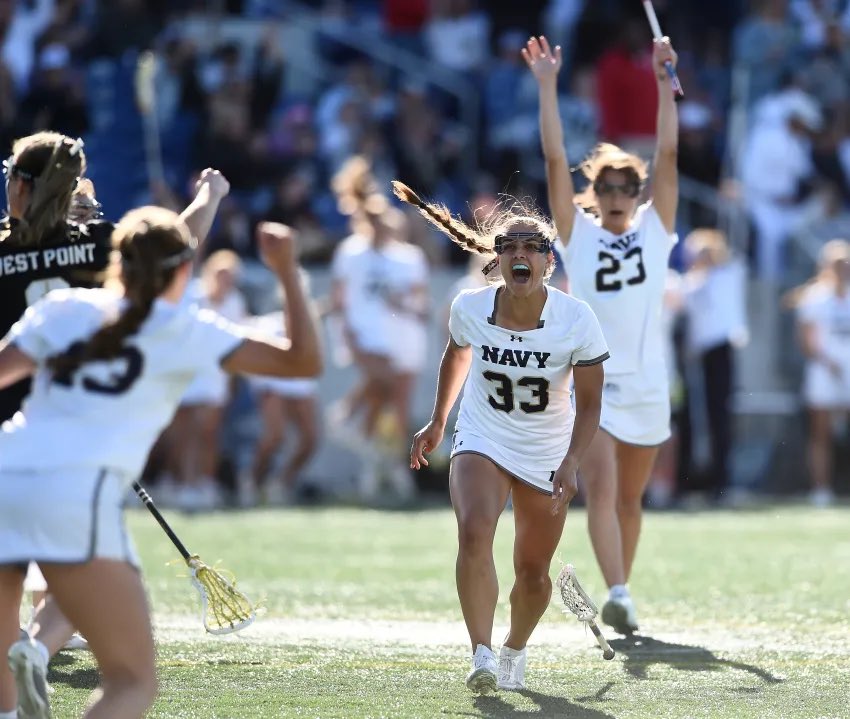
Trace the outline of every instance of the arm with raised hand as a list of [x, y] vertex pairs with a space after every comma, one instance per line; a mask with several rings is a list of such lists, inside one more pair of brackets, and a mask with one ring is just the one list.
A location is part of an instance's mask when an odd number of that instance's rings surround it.
[[251, 374], [284, 377], [314, 377], [320, 374], [322, 369], [322, 356], [316, 312], [306, 294], [295, 257], [295, 239], [292, 229], [279, 223], [263, 222], [257, 228], [258, 242], [263, 260], [268, 267], [276, 274], [283, 288], [286, 299], [285, 328], [289, 337], [283, 339], [254, 337], [245, 340], [222, 364], [223, 369], [231, 373]]
[[541, 141], [546, 168], [549, 206], [562, 242], [565, 246], [569, 241], [575, 216], [574, 189], [564, 144], [563, 131], [558, 104], [557, 79], [562, 63], [561, 48], [557, 45], [553, 53], [545, 37], [531, 38], [522, 50], [522, 55], [537, 81], [539, 90], [539, 117]]
[[678, 200], [678, 171], [677, 167], [678, 149], [678, 120], [676, 104], [664, 63], [669, 61], [676, 67], [677, 57], [668, 37], [654, 41], [653, 54], [653, 68], [656, 73], [658, 96], [657, 134], [652, 194], [654, 206], [666, 230], [670, 233], [674, 233]]
[[230, 192], [230, 185], [226, 178], [217, 170], [207, 168], [201, 174], [195, 188], [196, 196], [192, 201], [180, 214], [181, 219], [185, 222], [193, 236], [197, 239], [199, 246], [204, 242], [211, 228], [221, 200]]

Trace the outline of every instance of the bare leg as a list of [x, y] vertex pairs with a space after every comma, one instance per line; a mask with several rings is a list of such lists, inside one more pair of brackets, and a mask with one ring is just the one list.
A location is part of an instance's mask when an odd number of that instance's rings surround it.
[[814, 489], [830, 489], [832, 482], [832, 439], [831, 416], [830, 410], [810, 408], [809, 412], [810, 422], [808, 446], [808, 461], [811, 484]]
[[264, 484], [267, 479], [270, 467], [276, 453], [284, 440], [284, 426], [285, 418], [282, 397], [270, 392], [263, 392], [259, 400], [263, 426], [262, 433], [257, 445], [253, 467], [253, 477], [257, 486]]
[[642, 515], [642, 497], [658, 452], [658, 447], [643, 447], [616, 442], [618, 483], [617, 510], [622, 546], [622, 556], [625, 581], [628, 581], [633, 563], [641, 529]]
[[498, 582], [493, 555], [493, 541], [498, 520], [505, 506], [510, 489], [511, 479], [488, 459], [478, 455], [462, 454], [452, 459], [449, 480], [451, 498], [458, 524], [458, 553], [456, 567], [456, 579], [461, 608], [470, 637], [473, 653], [479, 644], [491, 648], [494, 614], [498, 599]]
[[17, 694], [14, 678], [6, 661], [6, 657], [11, 645], [19, 639], [19, 616], [23, 592], [24, 573], [17, 568], [3, 566], [0, 570], [0, 656], [0, 708], [0, 712], [13, 712], [17, 706]]
[[52, 591], [64, 613], [86, 636], [96, 659], [102, 678], [102, 693], [90, 706], [84, 716], [88, 719], [140, 719], [155, 700], [157, 689], [153, 640], [147, 601], [139, 573], [125, 562], [97, 559], [83, 564], [71, 565], [43, 564], [42, 568]]
[[290, 489], [294, 488], [300, 472], [313, 456], [318, 442], [318, 430], [316, 401], [314, 397], [304, 397], [294, 398], [283, 398], [284, 414], [297, 428], [298, 440], [293, 454], [284, 471], [283, 478], [285, 486]]
[[560, 540], [566, 517], [566, 510], [555, 516], [551, 514], [552, 500], [550, 495], [515, 480], [512, 487], [512, 496], [516, 533], [514, 552], [515, 583], [510, 596], [511, 606], [511, 620], [510, 629], [504, 643], [509, 649], [519, 650], [523, 649], [551, 600], [552, 584], [549, 573], [552, 558]]
[[580, 476], [587, 503], [589, 533], [598, 564], [608, 587], [625, 584], [626, 580], [622, 552], [622, 544], [620, 527], [617, 511], [617, 465], [615, 457], [615, 441], [607, 432], [600, 430], [596, 434], [584, 456], [580, 470]]
[[30, 630], [30, 634], [33, 639], [40, 642], [46, 646], [49, 654], [52, 657], [61, 650], [73, 635], [75, 630], [73, 626], [62, 613], [54, 597], [49, 593], [39, 605], [36, 610]]

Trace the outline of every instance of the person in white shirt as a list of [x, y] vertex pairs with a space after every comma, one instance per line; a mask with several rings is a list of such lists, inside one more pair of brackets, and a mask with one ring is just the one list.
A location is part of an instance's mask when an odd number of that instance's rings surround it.
[[[388, 479], [397, 498], [409, 502], [415, 494], [416, 488], [406, 464], [396, 447], [398, 432], [386, 432], [384, 428], [406, 429], [409, 422], [410, 398], [415, 378], [420, 371], [426, 355], [427, 267], [422, 250], [406, 241], [407, 220], [401, 211], [389, 205], [389, 199], [379, 192], [368, 163], [363, 157], [353, 157], [336, 175], [333, 182], [341, 212], [351, 215], [354, 234], [342, 243], [333, 260], [332, 307], [344, 317], [345, 335], [352, 355], [361, 372], [360, 382], [333, 410], [329, 422], [338, 436], [357, 441], [355, 448], [361, 459], [357, 482], [360, 499], [373, 501], [382, 489], [382, 479]], [[359, 431], [342, 426], [348, 422], [360, 422]]]
[[[311, 321], [299, 286], [291, 229], [267, 222], [257, 228], [262, 257], [288, 291], [291, 315], [289, 343], [246, 337], [245, 332], [217, 315], [181, 305], [197, 242], [176, 212], [148, 206], [126, 214], [111, 237], [120, 263], [121, 289], [64, 289], [52, 291], [29, 308], [0, 344], [0, 387], [32, 374], [34, 386], [21, 411], [4, 425], [0, 438], [0, 651], [9, 661], [0, 663], [0, 713], [11, 718], [17, 705], [26, 716], [50, 716], [46, 679], [46, 659], [31, 640], [18, 640], [18, 617], [26, 562], [37, 561], [64, 616], [86, 636], [104, 682], [85, 715], [93, 719], [133, 719], [143, 716], [157, 694], [154, 649], [149, 612], [135, 552], [123, 521], [122, 504], [131, 483], [139, 476], [150, 448], [176, 408], [186, 387], [198, 372], [219, 364], [228, 372], [306, 377], [320, 372], [321, 359], [317, 332]], [[10, 684], [9, 666], [18, 682]]]
[[809, 415], [808, 461], [812, 489], [810, 499], [815, 506], [827, 506], [833, 502], [833, 415], [850, 412], [850, 242], [837, 238], [826, 243], [820, 252], [819, 271], [814, 280], [800, 294], [797, 315], [800, 345], [806, 358], [804, 373], [803, 396]]
[[580, 166], [590, 185], [576, 196], [565, 151], [557, 97], [557, 79], [562, 63], [561, 48], [552, 51], [545, 38], [530, 38], [522, 53], [539, 85], [541, 138], [547, 173], [549, 203], [561, 241], [555, 246], [564, 263], [572, 294], [588, 303], [599, 320], [612, 353], [606, 371], [600, 427], [582, 463], [581, 476], [588, 507], [589, 530], [596, 557], [610, 593], [602, 609], [602, 619], [621, 633], [632, 633], [638, 628], [635, 608], [627, 586], [636, 551], [642, 519], [642, 499], [660, 445], [670, 436], [670, 404], [661, 318], [670, 250], [677, 240], [674, 228], [678, 197], [677, 154], [678, 132], [677, 110], [664, 63], [678, 60], [667, 37], [654, 43], [653, 65], [658, 81], [658, 121], [652, 199], [639, 206], [639, 197], [648, 173], [644, 162], [638, 157], [604, 142]]
[[[207, 371], [198, 374], [186, 390], [179, 407], [163, 439], [169, 455], [169, 464], [177, 484], [175, 501], [178, 507], [187, 511], [213, 509], [221, 505], [222, 499], [217, 477], [218, 472], [221, 423], [230, 397], [230, 378], [220, 367], [212, 367]], [[219, 250], [208, 257], [201, 266], [200, 277], [189, 283], [185, 300], [217, 313], [234, 324], [241, 324], [248, 314], [244, 298], [236, 285], [241, 265], [238, 255], [229, 250]]]
[[[441, 444], [449, 414], [463, 385], [463, 396], [452, 439], [449, 489], [458, 524], [457, 589], [474, 654], [466, 684], [473, 692], [486, 693], [498, 688], [516, 690], [525, 688], [526, 644], [551, 598], [550, 563], [562, 535], [567, 504], [577, 491], [576, 471], [598, 427], [607, 347], [595, 315], [585, 303], [545, 284], [554, 267], [554, 226], [533, 209], [518, 201], [491, 215], [473, 230], [442, 206], [423, 202], [411, 189], [395, 181], [396, 194], [467, 251], [495, 255], [489, 269], [499, 268], [498, 281], [486, 288], [462, 291], [453, 302], [449, 322], [450, 337], [440, 366], [435, 405], [430, 422], [414, 436], [410, 453], [411, 468], [429, 466], [426, 456]], [[511, 594], [511, 624], [497, 659], [492, 650], [493, 621], [499, 593], [493, 554], [493, 541], [497, 523], [509, 497], [512, 501], [515, 526], [514, 561], [515, 578]], [[575, 410], [571, 402], [570, 377], [574, 383]]]
[[746, 268], [740, 260], [731, 256], [725, 235], [717, 229], [701, 228], [690, 232], [685, 241], [686, 252], [691, 259], [690, 266], [684, 278], [683, 290], [687, 323], [688, 355], [699, 362], [702, 372], [704, 396], [711, 446], [711, 467], [709, 479], [709, 488], [715, 500], [722, 499], [728, 483], [732, 433], [731, 405], [734, 379], [734, 349], [745, 345], [748, 338], [745, 297], [746, 285]]

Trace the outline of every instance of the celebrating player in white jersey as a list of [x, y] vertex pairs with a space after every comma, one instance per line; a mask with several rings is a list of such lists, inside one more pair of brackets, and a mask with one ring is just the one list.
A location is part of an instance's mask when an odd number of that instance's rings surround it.
[[[563, 531], [567, 504], [577, 491], [576, 470], [598, 427], [603, 377], [602, 363], [609, 355], [598, 323], [588, 305], [545, 284], [554, 267], [554, 226], [520, 202], [504, 211], [491, 214], [475, 231], [441, 206], [423, 203], [408, 187], [394, 182], [397, 194], [468, 251], [496, 255], [501, 277], [497, 285], [461, 292], [452, 305], [449, 322], [450, 336], [441, 364], [432, 421], [415, 435], [411, 450], [411, 467], [428, 466], [425, 455], [440, 446], [448, 416], [463, 384], [464, 391], [453, 439], [449, 481], [451, 498], [458, 524], [459, 546], [456, 569], [458, 592], [473, 651], [472, 668], [466, 684], [474, 692], [524, 688], [527, 642], [551, 597], [550, 563]], [[511, 624], [497, 660], [491, 648], [493, 621], [499, 594], [493, 555], [493, 541], [497, 523], [510, 495], [512, 499], [516, 532], [514, 548], [515, 579], [511, 595]], [[575, 388], [575, 413], [570, 398], [569, 379], [572, 374]]]
[[32, 641], [16, 641], [23, 571], [28, 561], [37, 560], [62, 611], [87, 637], [103, 678], [102, 690], [85, 715], [91, 718], [140, 718], [156, 697], [156, 681], [150, 617], [135, 555], [123, 521], [121, 505], [129, 485], [141, 472], [149, 449], [175, 409], [186, 387], [197, 373], [219, 363], [228, 372], [285, 376], [315, 376], [321, 365], [316, 328], [310, 320], [298, 278], [290, 229], [265, 222], [257, 230], [264, 261], [275, 271], [286, 290], [290, 309], [290, 343], [245, 337], [244, 331], [214, 314], [187, 309], [179, 303], [189, 279], [196, 242], [176, 213], [160, 208], [142, 208], [127, 214], [114, 231], [113, 244], [119, 255], [123, 294], [111, 289], [56, 290], [29, 308], [0, 345], [0, 387], [32, 374], [34, 387], [23, 408], [0, 433], [0, 652], [7, 653], [18, 683], [19, 697], [1, 683], [0, 710], [10, 717], [19, 703], [26, 716], [49, 717], [45, 675], [46, 664]]
[[800, 343], [807, 359], [804, 373], [803, 396], [809, 415], [808, 464], [812, 489], [810, 499], [815, 506], [827, 506], [835, 500], [832, 486], [834, 439], [832, 418], [835, 414], [850, 412], [850, 243], [837, 238], [826, 243], [820, 253], [820, 270], [813, 282], [800, 294], [797, 310]]
[[598, 317], [612, 354], [607, 366], [600, 429], [583, 461], [581, 473], [588, 506], [589, 530], [596, 557], [610, 591], [601, 618], [623, 634], [637, 630], [636, 611], [627, 588], [641, 528], [641, 502], [659, 447], [670, 435], [670, 407], [661, 316], [669, 254], [677, 239], [674, 230], [678, 193], [677, 162], [678, 125], [676, 107], [664, 63], [677, 61], [668, 38], [654, 42], [653, 65], [658, 81], [658, 121], [652, 200], [639, 206], [639, 197], [647, 175], [645, 162], [611, 144], [600, 144], [581, 167], [590, 184], [579, 196], [575, 194], [565, 150], [558, 107], [557, 78], [562, 62], [560, 47], [553, 54], [545, 38], [530, 38], [522, 54], [538, 82], [540, 95], [540, 129], [547, 174], [549, 203], [561, 241], [557, 248], [563, 260], [573, 294], [589, 304]]

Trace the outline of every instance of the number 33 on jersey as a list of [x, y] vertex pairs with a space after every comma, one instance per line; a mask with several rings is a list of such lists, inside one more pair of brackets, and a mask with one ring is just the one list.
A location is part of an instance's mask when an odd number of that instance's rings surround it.
[[454, 342], [461, 346], [471, 346], [472, 364], [465, 386], [456, 428], [458, 432], [476, 434], [498, 445], [527, 455], [537, 463], [558, 467], [568, 448], [573, 420], [572, 404], [570, 400], [569, 377], [573, 366], [596, 364], [605, 360], [609, 354], [597, 320], [587, 304], [548, 286], [546, 300], [538, 328], [525, 331], [506, 329], [495, 325], [496, 303], [503, 286], [463, 291], [454, 301], [451, 309], [449, 328]]

